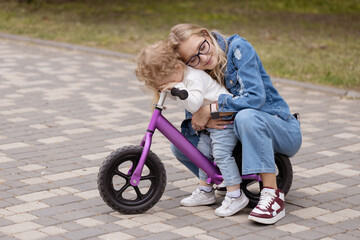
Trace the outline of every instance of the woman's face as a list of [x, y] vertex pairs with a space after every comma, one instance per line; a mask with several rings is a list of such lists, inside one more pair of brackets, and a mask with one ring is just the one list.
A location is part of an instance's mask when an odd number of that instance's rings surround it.
[[194, 35], [187, 40], [180, 44], [178, 51], [184, 62], [193, 67], [197, 69], [204, 70], [213, 70], [217, 66], [218, 62], [218, 55], [216, 50], [209, 37], [205, 37]]

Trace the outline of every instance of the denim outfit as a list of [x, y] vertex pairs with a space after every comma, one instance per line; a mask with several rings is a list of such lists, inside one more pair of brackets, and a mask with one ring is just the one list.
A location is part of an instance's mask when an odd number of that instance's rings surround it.
[[[216, 164], [219, 168], [222, 174], [224, 181], [225, 186], [231, 186], [236, 185], [241, 183], [241, 179], [238, 167], [232, 153], [238, 141], [238, 139], [234, 132], [233, 126], [235, 125], [231, 124], [224, 129], [219, 129], [207, 128], [206, 130], [208, 133], [201, 132], [197, 148], [209, 159], [213, 158]], [[199, 168], [199, 179], [206, 181], [207, 177], [206, 173]]]
[[[243, 38], [237, 35], [234, 35], [226, 39], [216, 33], [212, 33], [216, 38], [221, 48], [225, 51], [227, 56], [227, 64], [225, 74], [225, 83], [226, 87], [233, 96], [227, 95], [220, 95], [218, 100], [219, 112], [237, 112], [234, 121], [234, 132], [242, 144], [242, 174], [263, 173], [276, 173], [276, 168], [274, 158], [274, 153], [278, 152], [291, 157], [299, 150], [302, 141], [300, 124], [292, 115], [287, 104], [274, 87], [259, 58], [252, 45]], [[182, 124], [182, 132], [186, 138], [190, 140], [194, 145], [198, 142], [198, 137], [191, 126], [191, 115], [187, 111], [186, 118]], [[176, 158], [197, 175], [198, 170], [196, 166], [189, 161], [179, 150], [172, 146], [172, 150]]]

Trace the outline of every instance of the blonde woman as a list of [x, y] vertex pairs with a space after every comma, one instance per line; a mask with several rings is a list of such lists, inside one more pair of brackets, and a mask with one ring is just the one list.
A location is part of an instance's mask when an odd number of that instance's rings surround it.
[[[216, 32], [210, 32], [205, 28], [191, 24], [179, 24], [172, 28], [168, 38], [174, 51], [180, 55], [184, 63], [188, 66], [208, 72], [214, 79], [223, 83], [227, 89], [233, 96], [222, 94], [218, 97], [217, 102], [214, 107], [204, 106], [192, 115], [187, 112], [187, 118], [182, 125], [182, 132], [193, 144], [197, 144], [198, 138], [194, 133], [207, 127], [221, 129], [226, 122], [217, 118], [219, 112], [237, 112], [234, 121], [234, 132], [242, 144], [242, 174], [248, 174], [259, 173], [263, 182], [259, 204], [251, 212], [248, 219], [265, 224], [273, 224], [285, 216], [284, 192], [277, 188], [276, 179], [276, 167], [273, 153], [278, 152], [291, 157], [297, 153], [301, 145], [302, 140], [299, 122], [292, 115], [287, 104], [274, 87], [269, 76], [266, 72], [259, 57], [251, 44], [237, 34], [227, 38]], [[176, 158], [196, 174], [198, 170], [179, 150], [172, 146], [172, 150]]]

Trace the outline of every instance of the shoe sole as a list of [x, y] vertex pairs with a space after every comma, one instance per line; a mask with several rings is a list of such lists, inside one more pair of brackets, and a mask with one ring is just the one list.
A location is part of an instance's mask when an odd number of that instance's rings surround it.
[[276, 216], [272, 218], [262, 218], [249, 215], [248, 219], [258, 223], [267, 224], [273, 224], [280, 220], [281, 219], [285, 217], [285, 209], [282, 211]]
[[210, 205], [214, 204], [216, 201], [216, 199], [213, 199], [213, 200], [205, 202], [198, 204], [188, 204], [180, 202], [180, 203], [182, 206], [191, 207], [199, 206]]
[[215, 210], [215, 215], [219, 216], [220, 217], [226, 217], [231, 216], [235, 214], [243, 209], [248, 205], [249, 201], [249, 200], [246, 196], [246, 199], [244, 203], [242, 204], [238, 210], [225, 214], [217, 213]]

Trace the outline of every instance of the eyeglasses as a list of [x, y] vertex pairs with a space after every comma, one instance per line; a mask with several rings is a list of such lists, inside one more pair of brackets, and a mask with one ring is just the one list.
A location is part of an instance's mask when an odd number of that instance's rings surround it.
[[199, 47], [198, 52], [197, 54], [192, 56], [187, 62], [186, 65], [191, 67], [195, 67], [196, 66], [200, 63], [201, 59], [200, 60], [200, 55], [203, 55], [209, 52], [210, 48], [210, 46], [209, 42], [205, 39], [201, 44]]

